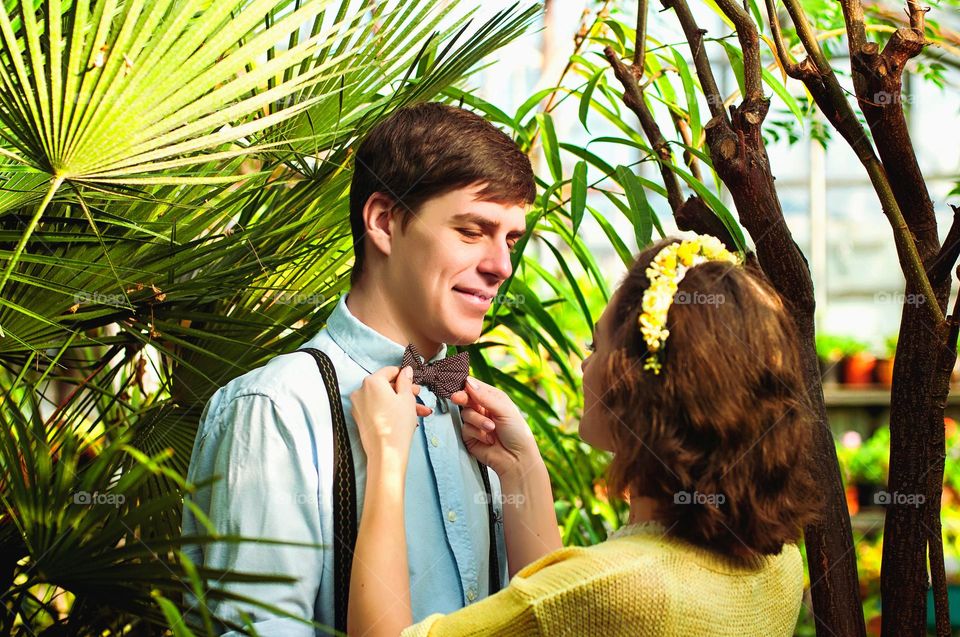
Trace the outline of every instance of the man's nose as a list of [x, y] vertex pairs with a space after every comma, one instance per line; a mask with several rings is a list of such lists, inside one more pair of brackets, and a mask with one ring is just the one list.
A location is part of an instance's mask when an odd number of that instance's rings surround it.
[[511, 252], [508, 246], [504, 243], [492, 243], [480, 266], [480, 271], [485, 274], [489, 274], [496, 277], [500, 282], [510, 277], [512, 271]]

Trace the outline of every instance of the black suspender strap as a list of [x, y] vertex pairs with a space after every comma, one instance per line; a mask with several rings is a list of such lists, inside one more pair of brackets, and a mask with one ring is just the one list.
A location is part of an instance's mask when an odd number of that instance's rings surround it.
[[347, 615], [353, 552], [356, 544], [358, 519], [357, 512], [355, 475], [351, 448], [344, 415], [335, 368], [327, 355], [318, 349], [306, 348], [299, 350], [310, 354], [314, 357], [324, 382], [330, 406], [333, 435], [333, 460], [334, 466], [333, 483], [334, 613], [334, 628], [346, 634]]
[[488, 473], [489, 469], [478, 460], [477, 462], [485, 491], [488, 512], [489, 558], [489, 592], [491, 596], [501, 589], [501, 584], [499, 563], [497, 545], [496, 522], [495, 513], [489, 477]]
[[[335, 628], [345, 634], [353, 553], [356, 544], [358, 523], [356, 487], [353, 458], [335, 369], [329, 357], [323, 351], [313, 348], [305, 348], [297, 350], [311, 354], [316, 362], [324, 382], [330, 407], [333, 435], [333, 460], [334, 464], [333, 483], [334, 573], [334, 608]], [[491, 595], [499, 591], [501, 586], [497, 541], [495, 512], [487, 466], [477, 461], [486, 496], [489, 540], [489, 591]]]

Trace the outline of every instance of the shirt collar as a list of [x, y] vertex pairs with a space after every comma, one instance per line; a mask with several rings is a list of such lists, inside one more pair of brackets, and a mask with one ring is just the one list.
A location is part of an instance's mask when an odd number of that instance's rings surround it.
[[[400, 366], [406, 346], [393, 341], [362, 322], [351, 313], [346, 304], [347, 294], [343, 294], [327, 321], [326, 329], [332, 339], [346, 354], [366, 371], [372, 373], [386, 366]], [[447, 346], [442, 344], [440, 350], [428, 363], [446, 357]]]

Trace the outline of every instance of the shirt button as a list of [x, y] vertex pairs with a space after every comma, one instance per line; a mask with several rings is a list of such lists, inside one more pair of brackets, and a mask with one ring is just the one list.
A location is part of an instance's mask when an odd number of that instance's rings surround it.
[[451, 522], [455, 522], [457, 518], [456, 512], [452, 510], [450, 511], [449, 511], [447, 516], [449, 521]]
[[440, 443], [439, 438], [435, 435], [433, 435], [430, 441], [432, 446], [437, 447], [438, 447]]
[[475, 588], [472, 586], [468, 589], [467, 593], [467, 597], [468, 601], [472, 602], [476, 600], [477, 596], [477, 592]]

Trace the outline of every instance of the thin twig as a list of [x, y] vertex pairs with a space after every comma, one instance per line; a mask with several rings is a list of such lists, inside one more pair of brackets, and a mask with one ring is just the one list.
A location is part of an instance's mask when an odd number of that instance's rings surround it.
[[638, 0], [637, 19], [636, 35], [635, 42], [633, 64], [639, 70], [638, 81], [642, 78], [645, 61], [646, 26], [649, 0]]
[[[687, 147], [692, 148], [699, 143], [699, 140], [693, 140], [691, 130], [688, 122], [672, 109], [668, 109], [675, 128]], [[686, 148], [683, 153], [684, 162], [690, 170], [693, 177], [699, 182], [703, 182], [703, 178], [698, 158]]]
[[802, 79], [802, 73], [799, 65], [793, 61], [790, 53], [784, 42], [776, 5], [776, 0], [765, 0], [767, 10], [770, 22], [773, 38], [778, 58], [787, 75], [796, 79]]

